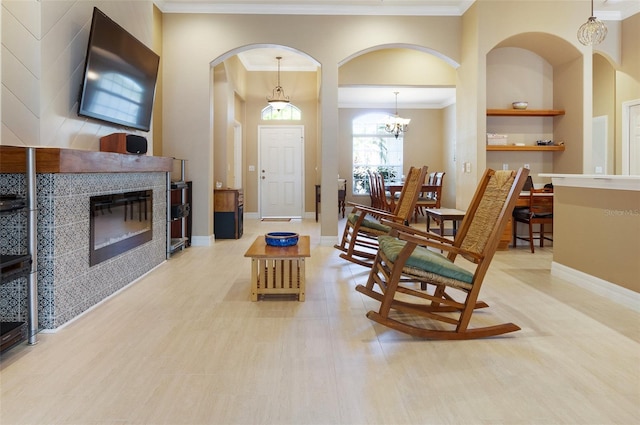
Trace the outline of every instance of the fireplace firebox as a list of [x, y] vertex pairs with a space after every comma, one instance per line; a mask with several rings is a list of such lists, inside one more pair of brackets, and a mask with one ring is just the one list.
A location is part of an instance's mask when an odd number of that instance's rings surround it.
[[128, 192], [90, 197], [90, 267], [120, 254], [152, 240], [153, 202], [153, 192], [149, 190]]

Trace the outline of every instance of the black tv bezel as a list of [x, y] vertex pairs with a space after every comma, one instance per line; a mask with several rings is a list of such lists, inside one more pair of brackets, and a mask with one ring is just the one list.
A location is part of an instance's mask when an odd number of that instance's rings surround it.
[[[157, 88], [158, 74], [160, 63], [160, 56], [126, 30], [120, 25], [95, 6], [93, 10], [90, 32], [88, 39], [81, 85], [78, 98], [78, 108], [77, 112], [78, 116], [93, 119], [107, 123], [147, 132], [151, 130], [151, 125], [153, 114], [153, 110]], [[120, 31], [141, 49], [147, 51], [151, 57], [155, 57], [157, 62], [153, 86], [153, 93], [150, 99], [149, 118], [145, 123], [134, 123], [95, 113], [83, 107], [86, 94], [87, 82], [87, 75], [90, 70], [90, 59], [97, 20], [95, 16], [99, 14], [101, 18], [108, 20], [116, 28]]]

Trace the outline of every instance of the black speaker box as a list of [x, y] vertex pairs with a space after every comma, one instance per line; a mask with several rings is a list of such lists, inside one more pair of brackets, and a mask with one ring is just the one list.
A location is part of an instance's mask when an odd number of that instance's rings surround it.
[[107, 152], [111, 152], [127, 154], [138, 154], [142, 155], [147, 153], [147, 139], [142, 136], [132, 134], [120, 133], [114, 133], [100, 138], [100, 151]]

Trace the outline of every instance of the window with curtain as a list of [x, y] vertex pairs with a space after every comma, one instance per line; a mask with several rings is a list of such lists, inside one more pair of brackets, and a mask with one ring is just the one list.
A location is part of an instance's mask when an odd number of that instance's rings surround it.
[[387, 181], [401, 179], [403, 166], [403, 134], [396, 139], [394, 135], [385, 130], [385, 125], [389, 115], [385, 113], [370, 113], [355, 118], [352, 123], [353, 163], [353, 194], [369, 194], [368, 171], [376, 171], [381, 173]]

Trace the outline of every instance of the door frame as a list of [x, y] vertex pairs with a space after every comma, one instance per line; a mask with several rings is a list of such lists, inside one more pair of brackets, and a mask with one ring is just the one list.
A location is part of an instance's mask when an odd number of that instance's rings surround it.
[[633, 106], [640, 106], [640, 99], [634, 99], [636, 100], [627, 101], [622, 103], [622, 133], [621, 156], [621, 175], [630, 175], [630, 162], [631, 158], [630, 154], [631, 144], [631, 136], [629, 127], [630, 125], [630, 111]]
[[243, 130], [242, 125], [239, 121], [235, 121], [233, 127], [233, 131], [234, 143], [233, 148], [234, 166], [234, 178], [233, 187], [238, 188], [243, 187], [243, 169], [244, 171], [243, 162]]
[[258, 166], [257, 170], [258, 198], [258, 215], [261, 220], [263, 218], [262, 197], [261, 170], [262, 168], [262, 128], [279, 128], [283, 129], [288, 128], [300, 128], [302, 136], [300, 158], [301, 164], [300, 171], [301, 201], [300, 209], [301, 217], [303, 219], [306, 213], [305, 208], [305, 148], [304, 125], [258, 125]]

